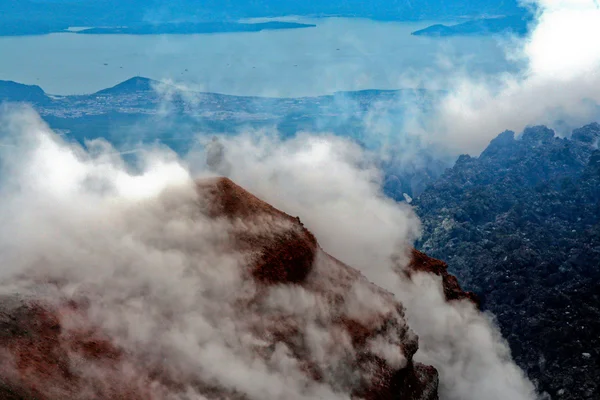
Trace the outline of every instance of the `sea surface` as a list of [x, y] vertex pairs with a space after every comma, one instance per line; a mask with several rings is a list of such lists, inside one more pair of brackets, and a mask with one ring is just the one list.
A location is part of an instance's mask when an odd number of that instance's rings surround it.
[[514, 68], [506, 59], [502, 41], [493, 37], [469, 37], [435, 38], [411, 36], [411, 32], [428, 26], [435, 22], [406, 23], [398, 22], [378, 22], [364, 19], [324, 18], [320, 19], [295, 19], [299, 21], [318, 24], [315, 28], [239, 33], [175, 35], [85, 35], [66, 33], [19, 37], [0, 37], [0, 79], [39, 85], [48, 93], [57, 95], [90, 93], [112, 86], [133, 76], [141, 76], [161, 80], [170, 80], [194, 89], [228, 94], [285, 97], [313, 96], [340, 91], [371, 89], [392, 89], [427, 86], [443, 89], [449, 76], [455, 79], [457, 71], [470, 74], [491, 74]]

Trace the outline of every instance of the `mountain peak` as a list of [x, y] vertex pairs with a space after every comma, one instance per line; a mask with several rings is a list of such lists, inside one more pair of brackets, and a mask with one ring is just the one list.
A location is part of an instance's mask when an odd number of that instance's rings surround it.
[[543, 125], [534, 126], [528, 127], [524, 130], [521, 136], [521, 140], [528, 142], [538, 142], [536, 141], [546, 142], [551, 140], [555, 137], [555, 132], [551, 129]]
[[98, 95], [115, 94], [120, 94], [126, 92], [142, 92], [153, 91], [153, 86], [159, 82], [151, 79], [139, 76], [135, 76], [112, 87], [105, 89], [99, 91], [94, 94]]
[[493, 139], [485, 150], [481, 153], [481, 158], [485, 158], [492, 157], [497, 154], [503, 151], [510, 151], [511, 146], [515, 144], [515, 132], [508, 130], [506, 130]]
[[36, 85], [28, 85], [10, 81], [0, 80], [0, 102], [5, 101], [27, 102], [38, 103], [45, 103], [50, 101], [50, 99], [46, 94], [42, 88]]
[[571, 138], [574, 140], [590, 144], [594, 144], [598, 142], [600, 138], [600, 124], [596, 123], [592, 123], [587, 125], [580, 128], [574, 130]]
[[[175, 398], [169, 395], [191, 388], [199, 394], [212, 398], [237, 398], [246, 389], [228, 385], [239, 371], [228, 364], [217, 379], [200, 366], [184, 373], [178, 367], [183, 359], [193, 358], [194, 365], [215, 365], [215, 359], [202, 361], [181, 352], [173, 342], [179, 331], [189, 324], [204, 327], [212, 305], [217, 308], [216, 327], [230, 333], [227, 327], [234, 326], [236, 338], [227, 338], [227, 353], [205, 353], [215, 355], [240, 356], [252, 361], [252, 366], [272, 370], [270, 377], [276, 385], [282, 367], [288, 385], [290, 376], [302, 383], [302, 390], [290, 386], [288, 396], [296, 390], [306, 391], [304, 398], [326, 397], [329, 389], [370, 400], [400, 398], [408, 400], [434, 400], [438, 398], [438, 372], [434, 367], [423, 365], [412, 359], [418, 348], [418, 338], [407, 324], [404, 307], [394, 295], [370, 282], [359, 272], [324, 252], [300, 220], [273, 207], [226, 178], [197, 180], [194, 190], [181, 197], [177, 191], [167, 193], [159, 207], [172, 210], [157, 221], [161, 227], [168, 227], [169, 236], [182, 236], [180, 222], [201, 223], [190, 237], [183, 237], [181, 252], [189, 252], [191, 263], [187, 266], [184, 279], [197, 279], [197, 273], [226, 274], [233, 272], [193, 246], [201, 240], [196, 236], [208, 233], [220, 252], [232, 253], [240, 263], [233, 264], [245, 285], [225, 292], [216, 287], [213, 294], [195, 294], [209, 297], [182, 316], [156, 314], [152, 298], [138, 311], [158, 324], [168, 325], [167, 336], [158, 328], [151, 332], [157, 346], [166, 346], [157, 358], [148, 357], [148, 343], [114, 339], [114, 335], [124, 334], [95, 323], [88, 309], [94, 307], [94, 297], [86, 290], [73, 297], [63, 292], [51, 301], [35, 293], [47, 293], [35, 286], [29, 298], [16, 295], [0, 295], [0, 351], [16, 363], [14, 374], [4, 375], [0, 388], [0, 398], [38, 399], [47, 400], [78, 398], [92, 387], [96, 399]], [[446, 272], [446, 265], [414, 251], [413, 262], [406, 273], [429, 273], [442, 277], [446, 300], [471, 299]], [[111, 302], [110, 296], [101, 296], [113, 286], [102, 282], [96, 289], [103, 299], [101, 307], [109, 312], [113, 322], [128, 316], [121, 301]], [[201, 347], [196, 329], [184, 336], [191, 349]], [[131, 220], [147, 226], [148, 213], [142, 212], [144, 218]], [[172, 220], [175, 214], [185, 211], [189, 218]], [[72, 365], [84, 365], [96, 373], [90, 374]], [[128, 374], [119, 375], [120, 366], [131, 366]], [[53, 281], [34, 283], [46, 287], [60, 284]], [[171, 281], [170, 271], [164, 271], [167, 280]], [[282, 398], [280, 393], [266, 398]], [[169, 255], [178, 260], [178, 252]]]

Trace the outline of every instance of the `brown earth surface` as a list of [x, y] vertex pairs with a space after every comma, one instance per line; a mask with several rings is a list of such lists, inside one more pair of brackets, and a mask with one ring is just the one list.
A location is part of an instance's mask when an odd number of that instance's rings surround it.
[[[350, 390], [353, 398], [375, 399], [437, 400], [438, 375], [435, 368], [413, 362], [412, 358], [418, 347], [418, 339], [404, 323], [404, 307], [389, 293], [370, 283], [358, 272], [322, 251], [313, 235], [302, 224], [298, 218], [286, 214], [267, 204], [226, 178], [197, 182], [200, 204], [210, 218], [224, 218], [234, 221], [250, 221], [257, 218], [268, 218], [279, 227], [273, 234], [257, 233], [251, 230], [238, 232], [234, 238], [235, 246], [254, 255], [248, 263], [249, 277], [257, 282], [258, 294], [249, 304], [240, 304], [244, 311], [257, 313], [257, 323], [249, 329], [258, 337], [272, 344], [285, 343], [308, 376], [316, 381], [326, 380], [322, 366], [312, 359], [303, 339], [303, 322], [291, 315], [281, 314], [260, 315], [261, 294], [266, 294], [273, 285], [297, 286], [324, 299], [332, 311], [327, 329], [350, 338], [356, 357], [348, 363], [361, 377]], [[171, 375], [158, 365], [144, 365], [103, 333], [101, 328], [86, 323], [86, 305], [74, 303], [67, 298], [50, 304], [37, 299], [14, 297], [0, 298], [0, 399], [12, 400], [113, 399], [164, 399], [177, 388], [192, 387], [208, 398], [249, 398], [201, 381], [188, 382]], [[447, 273], [447, 265], [414, 250], [408, 275], [417, 271], [441, 275], [447, 300], [469, 299], [477, 303], [476, 295], [462, 291], [455, 277]], [[379, 298], [386, 307], [358, 317], [345, 311], [348, 294], [358, 285]], [[370, 343], [378, 337], [396, 338], [397, 350], [407, 361], [396, 366], [371, 350]], [[92, 371], [82, 372], [82, 366], [92, 366]]]

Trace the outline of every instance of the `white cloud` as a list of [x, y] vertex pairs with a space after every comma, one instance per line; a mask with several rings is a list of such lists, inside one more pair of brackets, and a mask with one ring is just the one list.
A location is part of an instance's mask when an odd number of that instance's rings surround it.
[[[575, 128], [599, 117], [600, 91], [600, 44], [595, 38], [600, 36], [600, 8], [595, 0], [537, 0], [539, 13], [529, 36], [523, 40], [514, 40], [506, 43], [506, 55], [520, 61], [524, 67], [517, 72], [501, 74], [493, 78], [487, 77], [475, 78], [462, 70], [445, 81], [455, 81], [449, 88], [449, 95], [437, 105], [437, 109], [426, 124], [408, 129], [417, 130], [434, 142], [442, 143], [456, 153], [460, 152], [479, 153], [498, 134], [507, 129], [519, 132], [528, 125], [543, 124], [555, 126], [559, 123]], [[557, 132], [564, 135], [570, 132]]]
[[[310, 294], [297, 288], [274, 287], [252, 313], [234, 305], [252, 300], [257, 291], [252, 280], [242, 278], [241, 267], [248, 256], [231, 248], [231, 237], [240, 231], [271, 232], [277, 226], [258, 220], [251, 226], [206, 218], [186, 164], [167, 149], [152, 148], [141, 152], [141, 161], [134, 167], [125, 164], [107, 142], [93, 142], [88, 150], [60, 139], [29, 108], [2, 112], [0, 131], [8, 146], [0, 149], [3, 177], [0, 202], [0, 293], [6, 296], [31, 295], [54, 302], [63, 297], [91, 301], [87, 318], [104, 329], [137, 363], [121, 365], [124, 373], [111, 376], [111, 386], [140, 379], [139, 367], [160, 365], [165, 374], [190, 382], [205, 382], [259, 399], [347, 399], [360, 376], [346, 366], [356, 356], [346, 331], [326, 324], [336, 318], [320, 291]], [[415, 284], [401, 278], [397, 270], [406, 264], [408, 251], [420, 228], [414, 211], [383, 196], [380, 190], [381, 175], [361, 149], [344, 139], [304, 134], [288, 142], [266, 135], [245, 134], [235, 138], [222, 138], [232, 178], [269, 203], [301, 219], [313, 231], [325, 249], [362, 272], [369, 279], [390, 291], [408, 307], [406, 316], [421, 338], [418, 359], [432, 363], [440, 372], [442, 399], [532, 399], [531, 387], [509, 357], [508, 350], [495, 328], [468, 303], [448, 304], [442, 300], [439, 282], [424, 278]], [[340, 265], [318, 254], [315, 267], [324, 281], [308, 283], [320, 287], [325, 283], [351, 287], [340, 311], [357, 317], [378, 311], [382, 321], [392, 317], [399, 326], [386, 330], [368, 344], [370, 350], [398, 368], [405, 363], [401, 340], [411, 341], [411, 332], [404, 329], [404, 318], [387, 300], [382, 303], [371, 297], [373, 290], [340, 270]], [[279, 312], [303, 316], [301, 326], [311, 357], [323, 371], [323, 382], [315, 381], [303, 371], [292, 351], [280, 343], [268, 358], [256, 356], [269, 343], [249, 329], [277, 318]], [[156, 392], [175, 399], [200, 398], [191, 385], [175, 392], [155, 381]], [[189, 162], [201, 176], [208, 176], [201, 154], [192, 154]], [[84, 378], [107, 373], [90, 364], [79, 369]], [[85, 323], [86, 319], [72, 319], [73, 329]], [[260, 310], [261, 318], [252, 317]]]
[[[413, 281], [405, 279], [398, 271], [406, 267], [408, 251], [420, 231], [419, 221], [410, 207], [385, 198], [380, 191], [380, 172], [369, 163], [369, 157], [349, 142], [336, 137], [301, 134], [296, 139], [284, 141], [261, 132], [232, 138], [221, 138], [226, 159], [231, 165], [231, 177], [263, 199], [293, 216], [297, 215], [316, 236], [323, 248], [337, 258], [360, 270], [368, 279], [394, 294], [405, 306], [409, 325], [419, 336], [420, 349], [415, 359], [439, 368], [441, 382], [440, 399], [447, 400], [482, 399], [497, 400], [506, 399], [527, 400], [536, 398], [534, 387], [512, 360], [509, 349], [494, 323], [467, 301], [448, 303], [444, 299], [440, 280], [427, 275], [416, 274]], [[383, 307], [361, 290], [355, 288], [352, 302], [348, 304], [354, 316], [365, 315], [365, 310]], [[399, 365], [403, 363], [401, 354], [389, 354], [389, 362]], [[374, 352], [383, 352], [387, 346], [375, 340], [372, 344]], [[199, 166], [203, 160], [202, 154], [194, 154], [192, 165]]]

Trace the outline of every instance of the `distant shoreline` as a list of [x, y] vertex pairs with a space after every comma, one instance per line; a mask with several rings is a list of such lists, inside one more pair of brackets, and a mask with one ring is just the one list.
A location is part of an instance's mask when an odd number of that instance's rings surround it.
[[225, 22], [189, 23], [143, 24], [128, 26], [104, 27], [93, 27], [74, 30], [69, 27], [50, 27], [45, 25], [36, 27], [0, 27], [0, 37], [38, 36], [59, 33], [66, 33], [76, 35], [109, 35], [113, 34], [126, 35], [149, 35], [172, 34], [176, 35], [199, 34], [240, 33], [245, 33], [258, 32], [268, 30], [283, 30], [313, 28], [318, 25], [312, 24], [295, 22], [273, 21], [255, 23]]
[[[55, 95], [47, 92], [38, 85], [21, 83], [10, 80], [0, 80], [0, 102], [5, 101], [30, 101], [43, 103], [48, 101], [103, 96], [118, 95], [145, 92], [155, 92], [155, 86], [160, 85], [170, 86], [170, 83], [139, 76], [135, 76], [118, 83], [113, 86], [89, 93], [61, 95]], [[445, 94], [446, 90], [433, 90], [407, 87], [391, 89], [372, 88], [368, 89], [335, 91], [313, 96], [291, 96], [275, 97], [255, 95], [239, 95], [216, 92], [193, 90], [182, 90], [180, 91], [201, 95], [212, 95], [233, 98], [272, 100], [293, 100], [346, 95], [350, 96], [359, 94], [384, 95], [392, 95], [403, 91], [417, 93], [428, 93]]]

